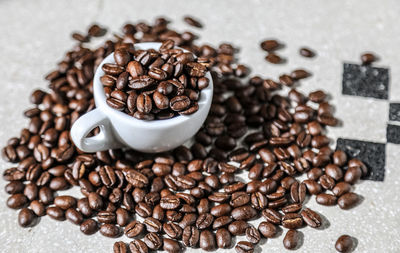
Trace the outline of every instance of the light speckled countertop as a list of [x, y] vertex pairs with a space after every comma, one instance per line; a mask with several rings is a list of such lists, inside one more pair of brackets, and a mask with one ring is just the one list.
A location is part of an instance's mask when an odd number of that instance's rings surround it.
[[[69, 34], [73, 31], [84, 31], [93, 21], [109, 27], [109, 31], [117, 31], [125, 21], [152, 20], [157, 16], [166, 15], [173, 21], [172, 26], [180, 30], [191, 29], [181, 21], [184, 14], [192, 14], [202, 20], [206, 29], [192, 29], [201, 36], [201, 40], [215, 45], [224, 41], [232, 42], [241, 49], [240, 61], [251, 66], [253, 74], [257, 73], [265, 77], [273, 77], [301, 66], [311, 71], [314, 76], [303, 82], [299, 89], [306, 92], [321, 87], [332, 95], [332, 102], [336, 107], [336, 114], [343, 122], [343, 127], [329, 129], [329, 136], [333, 139], [340, 137], [385, 143], [389, 102], [400, 102], [400, 31], [398, 27], [398, 16], [400, 12], [400, 2], [396, 0], [389, 1], [355, 0], [350, 1], [290, 0], [273, 1], [251, 0], [216, 1], [212, 0], [192, 1], [179, 0], [171, 1], [156, 0], [136, 1], [92, 1], [70, 0], [44, 1], [0, 0], [0, 74], [1, 78], [0, 101], [0, 145], [5, 144], [9, 137], [19, 135], [20, 129], [27, 125], [27, 120], [21, 114], [30, 106], [28, 96], [34, 88], [47, 86], [42, 77], [55, 67], [56, 63], [73, 44]], [[340, 234], [348, 234], [358, 238], [357, 252], [400, 252], [400, 246], [400, 168], [400, 145], [386, 144], [386, 169], [384, 182], [364, 181], [356, 185], [356, 192], [364, 197], [362, 204], [348, 211], [343, 211], [337, 207], [326, 207], [317, 205], [313, 197], [306, 205], [322, 213], [331, 223], [324, 231], [307, 228], [301, 230], [304, 234], [304, 243], [297, 252], [334, 252], [334, 243]], [[57, 222], [47, 217], [42, 218], [36, 227], [24, 229], [17, 225], [17, 212], [6, 207], [5, 203], [8, 196], [3, 190], [6, 181], [0, 179], [0, 252], [111, 252], [115, 239], [105, 238], [98, 233], [92, 236], [84, 236], [76, 226], [68, 222]], [[355, 97], [341, 95], [342, 61], [358, 62], [360, 53], [367, 50], [374, 50], [382, 58], [375, 66], [390, 67], [389, 101]], [[289, 59], [288, 64], [275, 66], [265, 62], [264, 54], [258, 46], [261, 39], [275, 37], [286, 43], [286, 47], [278, 52]], [[256, 249], [260, 252], [283, 252], [282, 237], [263, 241]], [[315, 59], [306, 59], [298, 56], [298, 49], [305, 44], [319, 52]], [[11, 165], [1, 161], [0, 166], [1, 172]], [[122, 237], [127, 243], [129, 238]], [[189, 252], [198, 252], [190, 248]]]

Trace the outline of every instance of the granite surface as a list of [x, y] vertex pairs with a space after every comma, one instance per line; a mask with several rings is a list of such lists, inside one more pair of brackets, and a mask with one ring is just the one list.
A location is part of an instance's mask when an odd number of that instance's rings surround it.
[[[333, 149], [337, 138], [351, 139], [385, 144], [387, 126], [389, 121], [389, 103], [400, 103], [400, 67], [399, 63], [400, 45], [400, 31], [397, 24], [400, 11], [400, 2], [396, 0], [352, 0], [348, 1], [292, 0], [246, 0], [219, 1], [211, 0], [191, 1], [183, 0], [167, 1], [159, 0], [113, 1], [95, 0], [91, 1], [71, 0], [44, 1], [0, 0], [0, 143], [4, 144], [10, 136], [18, 136], [21, 129], [28, 123], [21, 113], [30, 106], [29, 95], [34, 88], [47, 88], [43, 76], [53, 69], [65, 51], [73, 45], [70, 35], [71, 31], [82, 31], [93, 22], [97, 22], [116, 32], [125, 21], [152, 20], [157, 16], [164, 15], [173, 20], [172, 26], [182, 31], [189, 28], [182, 20], [183, 15], [192, 14], [202, 20], [205, 29], [192, 29], [201, 36], [201, 40], [215, 45], [224, 41], [232, 42], [241, 49], [240, 56], [241, 61], [251, 66], [253, 74], [257, 73], [264, 77], [273, 77], [301, 66], [311, 71], [314, 75], [303, 82], [299, 89], [306, 93], [319, 87], [330, 93], [338, 115], [343, 123], [341, 127], [329, 129]], [[313, 197], [306, 204], [321, 213], [329, 222], [328, 228], [318, 230], [307, 228], [301, 230], [304, 235], [304, 241], [298, 252], [334, 252], [334, 241], [342, 234], [348, 234], [359, 239], [355, 252], [400, 252], [400, 168], [400, 149], [398, 144], [389, 143], [385, 145], [385, 176], [383, 181], [363, 181], [355, 186], [355, 192], [363, 196], [362, 204], [346, 212], [336, 207], [317, 206]], [[111, 252], [115, 239], [105, 238], [98, 233], [92, 236], [84, 236], [76, 226], [68, 222], [57, 222], [47, 217], [41, 218], [39, 224], [32, 228], [23, 229], [17, 225], [17, 212], [6, 207], [5, 181], [0, 179], [0, 252]], [[359, 63], [360, 53], [369, 50], [376, 52], [381, 59], [375, 66], [389, 69], [390, 77], [387, 99], [380, 99], [342, 95], [342, 79], [343, 63]], [[259, 43], [263, 38], [277, 37], [287, 45], [279, 53], [290, 60], [285, 65], [270, 65], [264, 59], [265, 54], [259, 47]], [[257, 252], [283, 252], [282, 237], [263, 241], [256, 248]], [[308, 59], [298, 56], [298, 49], [305, 44], [318, 52], [317, 58]], [[0, 161], [0, 171], [11, 165]], [[74, 189], [70, 193], [78, 196], [78, 192]], [[198, 252], [199, 250], [190, 249], [186, 252]], [[128, 238], [120, 237], [128, 243]], [[218, 251], [231, 252], [232, 249]]]

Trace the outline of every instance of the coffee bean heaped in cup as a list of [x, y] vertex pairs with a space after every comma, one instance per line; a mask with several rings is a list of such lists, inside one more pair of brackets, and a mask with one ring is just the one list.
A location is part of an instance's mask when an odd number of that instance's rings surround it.
[[173, 40], [167, 40], [161, 46], [159, 50], [152, 49], [146, 50], [136, 50], [132, 47], [121, 47], [114, 51], [114, 56], [115, 64], [108, 63], [103, 65], [102, 69], [105, 73], [101, 78], [107, 100], [107, 104], [111, 107], [117, 110], [122, 111], [138, 119], [146, 120], [163, 119], [168, 119], [180, 115], [189, 115], [195, 113], [199, 107], [197, 102], [200, 98], [202, 89], [207, 88], [210, 80], [204, 75], [207, 73], [209, 62], [203, 60], [199, 62], [192, 53], [179, 49], [174, 48], [175, 44]]

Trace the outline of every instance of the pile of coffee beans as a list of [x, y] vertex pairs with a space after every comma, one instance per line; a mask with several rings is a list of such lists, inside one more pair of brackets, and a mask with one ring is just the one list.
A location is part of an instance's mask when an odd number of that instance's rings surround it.
[[114, 56], [115, 64], [107, 63], [102, 66], [104, 74], [100, 79], [104, 87], [105, 94], [107, 98], [106, 101], [109, 106], [117, 110], [122, 111], [138, 119], [146, 120], [163, 119], [168, 119], [178, 115], [189, 115], [194, 113], [198, 110], [199, 106], [197, 102], [201, 95], [201, 90], [208, 87], [210, 80], [205, 76], [211, 63], [208, 58], [195, 58], [193, 54], [189, 52], [185, 52], [181, 49], [174, 49], [175, 43], [171, 38], [163, 42], [159, 50], [152, 49], [146, 50], [134, 50], [134, 44], [125, 44], [114, 51]]
[[[6, 206], [19, 210], [18, 223], [24, 227], [35, 225], [37, 217], [45, 215], [60, 221], [67, 220], [79, 226], [82, 233], [89, 235], [98, 232], [107, 237], [117, 238], [124, 235], [132, 240], [128, 246], [123, 240], [115, 243], [113, 252], [145, 252], [164, 249], [169, 252], [180, 252], [186, 247], [199, 248], [209, 251], [219, 248], [234, 248], [238, 252], [252, 252], [262, 238], [277, 238], [280, 225], [288, 230], [283, 237], [283, 247], [290, 249], [299, 248], [300, 229], [306, 226], [317, 228], [324, 225], [319, 213], [304, 205], [307, 198], [314, 195], [319, 204], [349, 209], [357, 204], [359, 196], [352, 192], [352, 185], [368, 173], [366, 166], [358, 159], [349, 159], [344, 151], [331, 149], [325, 126], [335, 126], [338, 122], [324, 92], [319, 90], [306, 95], [292, 87], [311, 74], [300, 68], [273, 80], [256, 76], [243, 80], [249, 72], [247, 67], [235, 61], [237, 50], [233, 45], [224, 43], [215, 48], [209, 45], [195, 45], [195, 35], [190, 32], [179, 33], [169, 28], [166, 18], [159, 18], [151, 25], [143, 22], [125, 25], [121, 33], [94, 50], [85, 47], [86, 40], [74, 36], [80, 43], [71, 49], [46, 78], [49, 82], [49, 91], [35, 90], [31, 95], [32, 108], [26, 110], [24, 115], [31, 120], [18, 137], [11, 138], [2, 150], [4, 160], [16, 164], [3, 172], [3, 178], [9, 182], [4, 189], [10, 194]], [[150, 41], [163, 42], [187, 49], [206, 62], [213, 77], [214, 93], [211, 110], [205, 122], [194, 138], [191, 146], [181, 146], [172, 151], [158, 154], [146, 154], [132, 150], [118, 149], [86, 154], [76, 148], [70, 140], [69, 132], [72, 124], [82, 115], [95, 107], [92, 86], [94, 71], [104, 58], [113, 52], [129, 52], [129, 60], [125, 60], [123, 66], [133, 61], [136, 51], [130, 52], [134, 43]], [[83, 196], [79, 198], [67, 195], [62, 191], [71, 187], [79, 187]], [[233, 244], [235, 236], [245, 235], [247, 240]], [[263, 219], [257, 226], [251, 225], [249, 220]], [[134, 65], [126, 71], [131, 75], [137, 69]], [[289, 90], [287, 96], [278, 90], [283, 87]], [[92, 34], [103, 29], [91, 27]], [[120, 77], [113, 74], [116, 87]], [[349, 243], [345, 239], [340, 248], [347, 247]], [[121, 65], [116, 65], [117, 72], [123, 73]], [[193, 85], [191, 80], [186, 80], [188, 86]], [[139, 54], [147, 55], [150, 51], [144, 51]], [[185, 82], [177, 78], [180, 86]], [[82, 37], [90, 38], [89, 34]]]

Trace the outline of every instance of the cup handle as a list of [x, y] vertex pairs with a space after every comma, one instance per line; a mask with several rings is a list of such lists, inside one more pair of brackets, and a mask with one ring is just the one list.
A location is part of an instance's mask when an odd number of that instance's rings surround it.
[[[106, 115], [97, 108], [83, 115], [76, 120], [72, 126], [70, 133], [72, 140], [79, 149], [85, 152], [93, 152], [102, 151], [110, 149], [120, 148], [122, 146], [115, 138], [112, 131], [110, 122]], [[86, 137], [96, 127], [100, 127], [100, 132], [96, 135], [92, 137]]]

